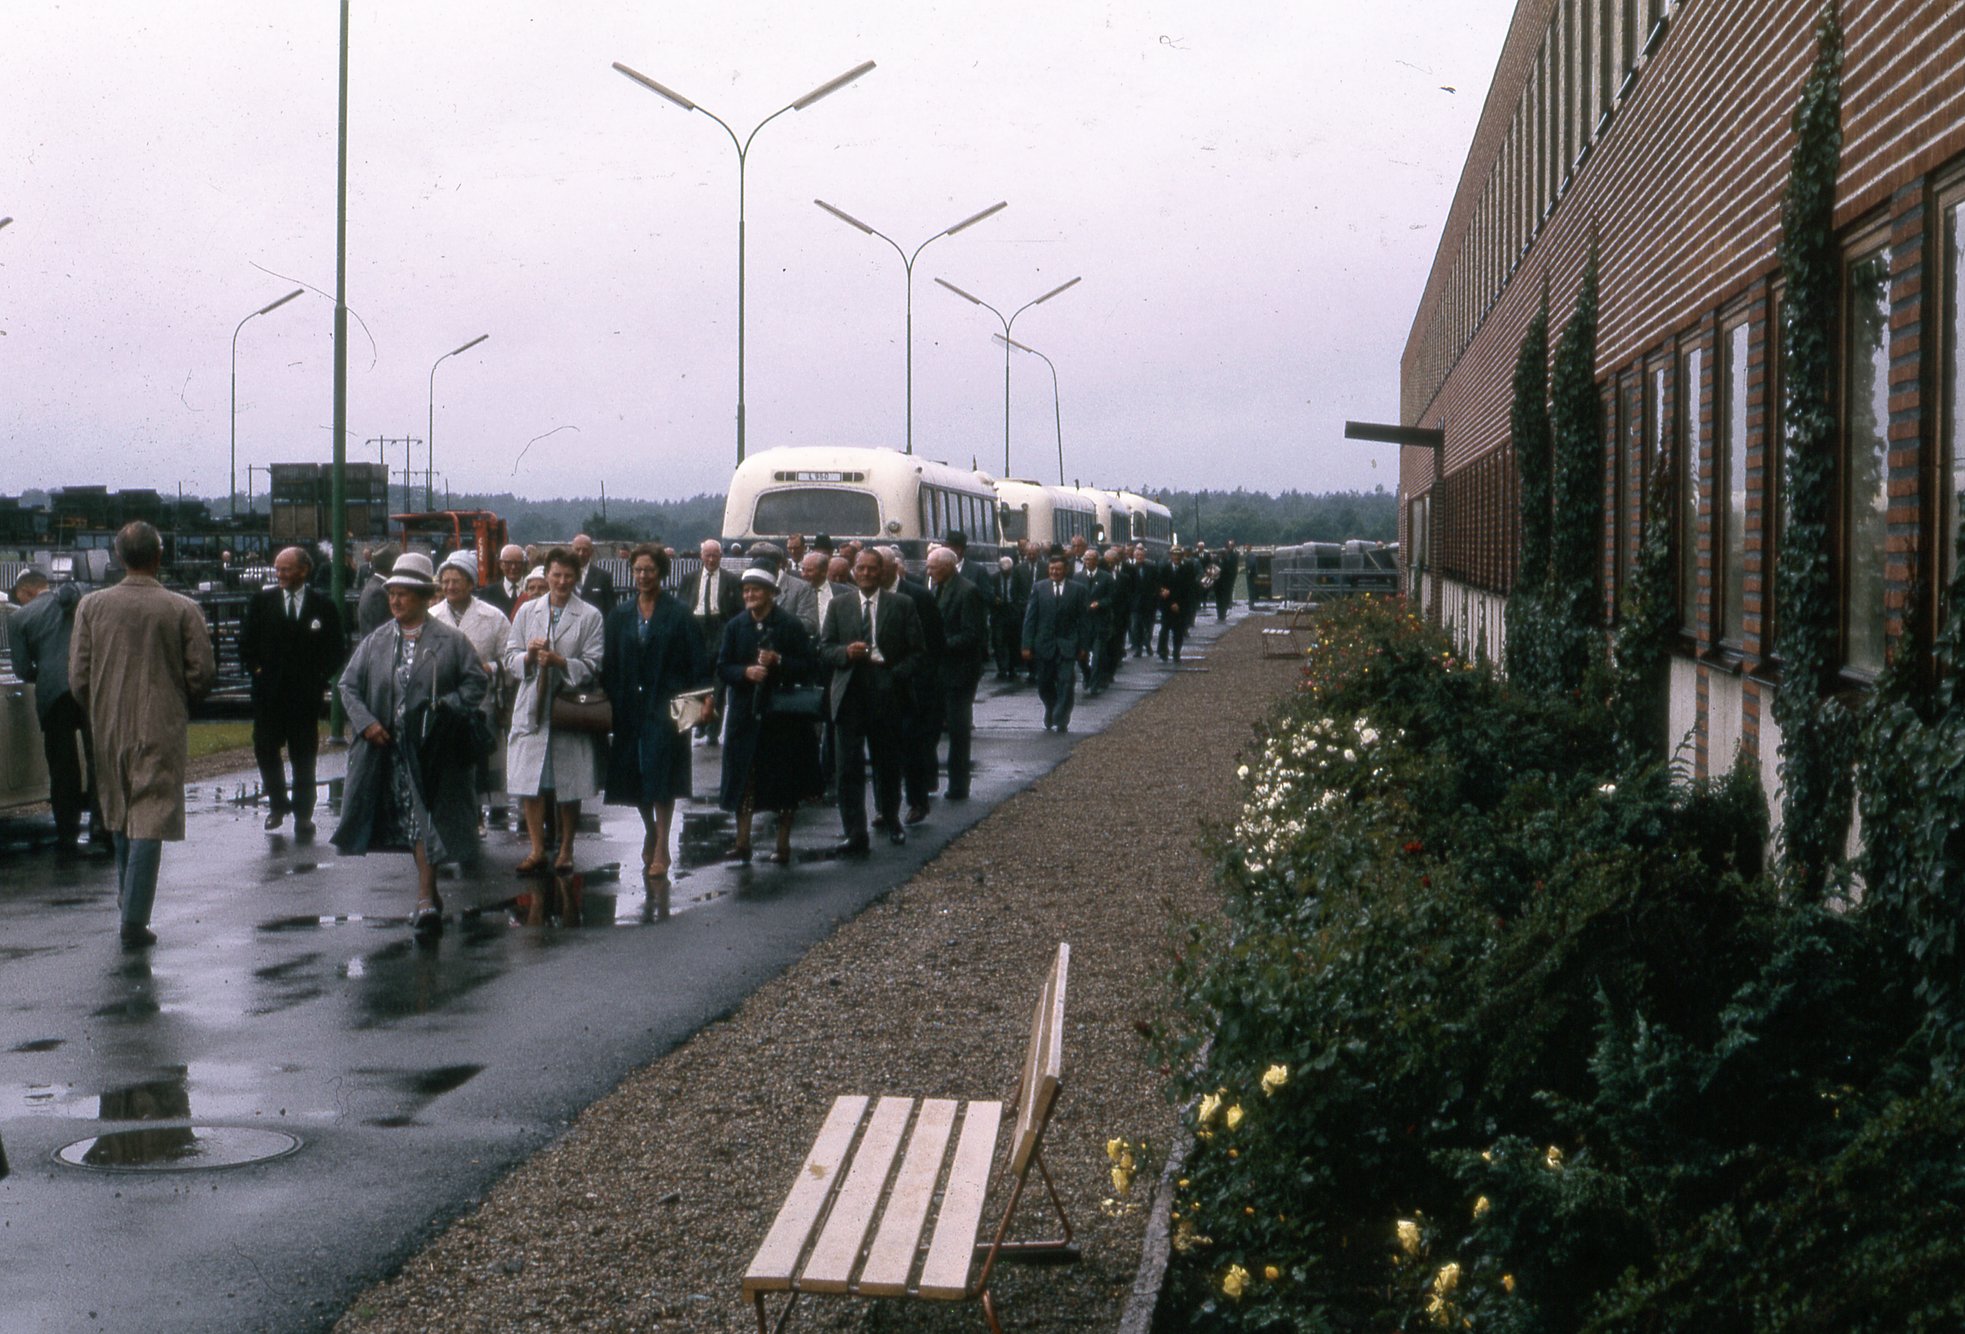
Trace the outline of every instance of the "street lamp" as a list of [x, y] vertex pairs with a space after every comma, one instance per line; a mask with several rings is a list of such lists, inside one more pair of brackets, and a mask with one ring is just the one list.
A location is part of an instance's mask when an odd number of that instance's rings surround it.
[[763, 126], [788, 111], [802, 110], [859, 78], [876, 66], [874, 61], [865, 62], [817, 87], [761, 121], [741, 141], [732, 126], [713, 113], [653, 79], [619, 62], [613, 62], [612, 68], [686, 111], [700, 111], [725, 129], [737, 149], [739, 160], [738, 297], [738, 395], [736, 421], [737, 461], [741, 465], [745, 456], [745, 191], [747, 156], [751, 142]]
[[487, 340], [489, 334], [483, 334], [441, 356], [432, 365], [429, 380], [429, 403], [428, 426], [426, 433], [426, 495], [425, 510], [430, 511], [433, 505], [434, 450], [433, 438], [434, 424], [434, 377], [437, 367], [444, 360], [470, 349]]
[[938, 276], [935, 281], [960, 297], [995, 314], [1003, 324], [1003, 338], [1006, 343], [1004, 356], [1005, 376], [1004, 414], [1005, 446], [1004, 477], [1010, 476], [1010, 347], [1008, 343], [1015, 319], [1026, 310], [1049, 300], [1082, 281], [1082, 277], [1075, 277], [1020, 307], [1006, 319], [996, 308]]
[[238, 338], [244, 324], [252, 318], [266, 314], [304, 294], [304, 288], [295, 290], [244, 317], [235, 328], [231, 352], [231, 438], [230, 461], [228, 473], [228, 515], [236, 518], [236, 359]]
[[994, 340], [1005, 343], [1009, 347], [1037, 356], [1050, 368], [1054, 387], [1054, 416], [1056, 420], [1057, 446], [1060, 486], [1065, 485], [1065, 468], [1061, 434], [1061, 405], [1056, 368], [1049, 357], [1036, 349], [1000, 335], [991, 335]]
[[892, 246], [902, 258], [906, 272], [906, 444], [905, 453], [912, 455], [912, 316], [911, 311], [912, 267], [922, 250], [935, 239], [956, 234], [1007, 207], [1007, 201], [1001, 201], [924, 240], [910, 255], [890, 237], [823, 200], [814, 199], [816, 205], [846, 223], [869, 235], [878, 237]]

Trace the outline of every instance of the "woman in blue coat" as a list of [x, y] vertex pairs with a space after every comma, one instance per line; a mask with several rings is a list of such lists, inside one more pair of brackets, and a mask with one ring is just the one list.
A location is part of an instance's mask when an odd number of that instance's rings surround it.
[[692, 795], [689, 733], [678, 734], [670, 716], [670, 702], [677, 694], [709, 684], [712, 663], [687, 610], [661, 587], [670, 566], [664, 549], [645, 543], [632, 551], [630, 568], [637, 595], [615, 606], [605, 621], [601, 675], [614, 715], [603, 799], [609, 804], [636, 806], [644, 823], [643, 861], [645, 878], [660, 879], [670, 872], [669, 840], [675, 800]]
[[789, 864], [793, 821], [799, 802], [822, 795], [825, 785], [819, 761], [817, 719], [770, 713], [771, 699], [791, 687], [817, 684], [821, 664], [810, 634], [798, 618], [776, 607], [777, 583], [770, 571], [754, 567], [743, 574], [741, 588], [746, 611], [726, 624], [717, 660], [717, 673], [728, 686], [720, 806], [737, 814], [737, 858], [749, 861], [752, 815], [759, 810], [777, 811], [775, 863]]

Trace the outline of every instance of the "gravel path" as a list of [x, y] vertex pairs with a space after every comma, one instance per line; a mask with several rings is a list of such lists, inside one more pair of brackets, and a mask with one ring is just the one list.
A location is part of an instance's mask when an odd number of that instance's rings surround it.
[[[337, 1328], [347, 1331], [581, 1329], [753, 1330], [756, 1323], [737, 1286], [835, 1093], [1006, 1097], [1013, 1086], [1041, 973], [1061, 939], [1072, 943], [1063, 1089], [1045, 1155], [1083, 1245], [1084, 1259], [1068, 1268], [1003, 1265], [994, 1286], [1006, 1329], [1114, 1328], [1138, 1263], [1153, 1177], [1175, 1124], [1160, 1074], [1135, 1027], [1162, 1004], [1168, 935], [1174, 923], [1217, 903], [1198, 838], [1202, 823], [1227, 819], [1235, 803], [1234, 767], [1255, 723], [1297, 676], [1294, 662], [1264, 658], [1255, 617], [1216, 643], [1200, 671], [1182, 672], [1103, 733], [1086, 737], [1055, 772], [1002, 806], [908, 882], [840, 929], [742, 1005], [585, 1111], [565, 1137], [515, 1171], [393, 1278], [359, 1298]], [[973, 1305], [804, 1300], [793, 1323], [798, 1329], [978, 1330], [983, 1322]], [[1128, 1209], [1108, 1216], [1099, 1205], [1111, 1192], [1104, 1143], [1114, 1135], [1153, 1143]]]

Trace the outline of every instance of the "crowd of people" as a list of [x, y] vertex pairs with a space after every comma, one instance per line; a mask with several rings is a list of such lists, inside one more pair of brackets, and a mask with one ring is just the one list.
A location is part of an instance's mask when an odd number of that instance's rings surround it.
[[[247, 602], [238, 647], [252, 689], [253, 743], [267, 805], [265, 828], [313, 836], [321, 699], [332, 688], [351, 726], [350, 754], [334, 844], [342, 853], [409, 852], [418, 872], [410, 926], [424, 940], [442, 933], [441, 862], [480, 863], [480, 835], [518, 799], [529, 846], [517, 874], [571, 871], [584, 801], [635, 807], [643, 820], [642, 872], [651, 883], [668, 877], [674, 803], [692, 796], [692, 745], [721, 746], [717, 804], [735, 818], [735, 857], [750, 862], [755, 816], [773, 815], [771, 862], [788, 863], [798, 810], [815, 802], [837, 806], [840, 856], [868, 855], [875, 833], [897, 845], [944, 800], [969, 798], [975, 696], [985, 675], [1036, 685], [1046, 731], [1068, 732], [1076, 694], [1106, 691], [1129, 657], [1181, 660], [1186, 635], [1206, 603], [1226, 618], [1240, 559], [1232, 540], [1218, 557], [1177, 547], [1157, 562], [1142, 545], [1018, 547], [989, 565], [968, 560], [965, 535], [950, 531], [912, 575], [899, 548], [800, 536], [751, 543], [736, 571], [716, 540], [700, 545], [698, 569], [671, 592], [672, 549], [646, 543], [626, 550], [631, 588], [619, 596], [586, 535], [541, 553], [505, 546], [496, 576], [481, 581], [473, 552], [432, 557], [379, 545], [357, 599], [352, 647], [305, 547], [280, 551], [271, 584]], [[59, 840], [72, 846], [88, 805], [94, 836], [114, 841], [125, 947], [146, 947], [162, 842], [182, 838], [188, 711], [216, 680], [210, 639], [199, 607], [157, 582], [163, 547], [154, 527], [136, 522], [117, 535], [123, 583], [85, 596], [29, 570], [13, 590], [27, 609], [11, 625], [15, 669], [38, 686]]]

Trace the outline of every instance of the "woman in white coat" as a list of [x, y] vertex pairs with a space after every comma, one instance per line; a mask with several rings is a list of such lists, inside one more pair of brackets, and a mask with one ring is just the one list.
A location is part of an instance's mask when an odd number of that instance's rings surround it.
[[571, 869], [581, 801], [601, 792], [604, 737], [593, 733], [569, 731], [552, 727], [552, 698], [561, 691], [593, 688], [599, 677], [603, 657], [604, 619], [600, 611], [580, 599], [573, 591], [579, 575], [578, 561], [569, 550], [555, 548], [545, 559], [547, 593], [517, 609], [505, 644], [504, 667], [518, 684], [507, 751], [507, 792], [521, 798], [531, 849], [517, 869], [526, 874], [546, 868], [545, 792], [552, 791], [557, 808], [558, 846], [555, 869]]

